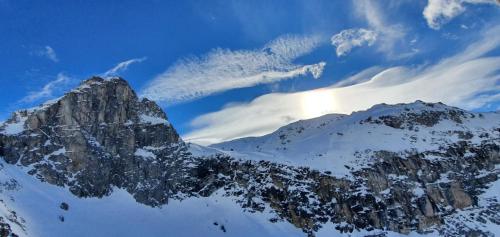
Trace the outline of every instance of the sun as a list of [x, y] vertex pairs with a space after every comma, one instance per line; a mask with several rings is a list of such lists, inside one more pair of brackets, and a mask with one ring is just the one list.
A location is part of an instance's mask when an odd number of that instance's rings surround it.
[[303, 93], [301, 99], [301, 107], [305, 117], [310, 118], [318, 117], [327, 114], [332, 113], [335, 107], [335, 103], [334, 94], [331, 90], [321, 89]]

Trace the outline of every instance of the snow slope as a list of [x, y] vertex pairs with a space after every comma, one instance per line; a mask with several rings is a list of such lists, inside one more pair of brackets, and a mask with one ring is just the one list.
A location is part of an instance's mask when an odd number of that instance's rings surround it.
[[[25, 173], [25, 169], [21, 167], [7, 164], [2, 159], [0, 164], [4, 167], [0, 170], [1, 193], [0, 215], [6, 217], [11, 215], [10, 210], [15, 211], [20, 224], [16, 224], [12, 221], [8, 221], [15, 233], [24, 236], [39, 236], [43, 237], [62, 236], [207, 236], [304, 236], [303, 232], [285, 221], [272, 224], [268, 221], [270, 217], [269, 213], [254, 213], [246, 212], [229, 198], [216, 194], [208, 198], [191, 198], [181, 201], [173, 201], [159, 208], [150, 207], [136, 202], [130, 194], [123, 190], [115, 189], [111, 195], [103, 198], [79, 198], [73, 195], [65, 188], [44, 183], [32, 176]], [[17, 183], [16, 188], [6, 188], [6, 184], [13, 182]], [[68, 203], [69, 207], [67, 211], [60, 208], [62, 202]]]
[[[439, 149], [443, 145], [450, 144], [458, 141], [461, 134], [471, 133], [473, 137], [469, 139], [473, 144], [481, 142], [480, 135], [486, 133], [498, 136], [498, 131], [493, 130], [500, 125], [500, 113], [489, 113], [475, 114], [441, 104], [430, 104], [419, 101], [409, 104], [386, 105], [386, 104], [377, 105], [365, 111], [355, 112], [350, 115], [331, 114], [312, 119], [299, 121], [285, 126], [270, 134], [260, 137], [242, 138], [209, 146], [218, 149], [238, 158], [257, 160], [266, 160], [300, 166], [306, 166], [325, 171], [330, 171], [334, 176], [349, 177], [352, 170], [357, 168], [364, 167], [370, 163], [373, 151], [386, 150], [396, 152], [420, 152]], [[403, 114], [420, 114], [424, 112], [463, 113], [461, 124], [451, 119], [442, 119], [436, 124], [430, 127], [420, 124], [412, 125], [402, 124], [403, 128], [394, 128], [381, 123], [373, 122], [378, 118], [392, 116], [397, 117]]]

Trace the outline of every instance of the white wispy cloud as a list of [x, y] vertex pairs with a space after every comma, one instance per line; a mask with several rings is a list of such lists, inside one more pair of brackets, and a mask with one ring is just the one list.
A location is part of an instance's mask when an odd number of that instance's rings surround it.
[[337, 34], [331, 37], [331, 41], [332, 45], [336, 47], [336, 53], [338, 57], [344, 56], [350, 52], [353, 48], [358, 47], [365, 45], [371, 46], [375, 42], [378, 34], [374, 31], [361, 28], [359, 29], [350, 29], [344, 30]]
[[355, 13], [366, 21], [369, 27], [368, 31], [369, 30], [377, 34], [377, 47], [379, 51], [384, 53], [390, 58], [400, 58], [402, 55], [407, 56], [411, 56], [411, 54], [405, 53], [395, 52], [395, 47], [397, 43], [405, 39], [407, 33], [404, 29], [404, 25], [392, 23], [386, 19], [386, 17], [380, 7], [377, 3], [377, 1], [367, 0], [357, 0], [353, 1]]
[[378, 74], [383, 71], [384, 71], [384, 68], [379, 66], [372, 66], [359, 72], [354, 75], [350, 76], [347, 78], [339, 81], [332, 85], [332, 87], [342, 87], [349, 86], [361, 83], [369, 80], [374, 76]]
[[136, 58], [124, 61], [119, 63], [115, 66], [104, 73], [102, 75], [103, 77], [107, 77], [118, 76], [119, 73], [126, 71], [131, 64], [139, 63], [144, 61], [148, 58], [144, 57], [141, 57], [143, 58]]
[[498, 0], [428, 0], [428, 5], [424, 8], [423, 15], [426, 20], [428, 25], [433, 29], [437, 30], [441, 28], [443, 24], [445, 24], [455, 17], [463, 13], [466, 9], [466, 4], [499, 4]]
[[[431, 102], [441, 102], [469, 109], [479, 108], [492, 103], [500, 101], [500, 57], [486, 57], [488, 53], [500, 47], [500, 27], [496, 26], [480, 34], [480, 40], [471, 44], [460, 53], [444, 59], [432, 65], [423, 65], [415, 67], [402, 66], [389, 68], [382, 70], [378, 68], [370, 68], [344, 80], [347, 86], [338, 87], [338, 84], [315, 90], [293, 93], [273, 93], [260, 96], [248, 103], [229, 105], [218, 111], [200, 116], [191, 121], [191, 125], [194, 131], [184, 136], [186, 140], [202, 144], [209, 144], [249, 136], [263, 135], [291, 122], [301, 119], [305, 119], [329, 113], [342, 113], [346, 114], [359, 110], [367, 109], [375, 104], [384, 103], [393, 103], [412, 102], [418, 99]], [[357, 84], [348, 85], [357, 82]]]
[[54, 62], [59, 62], [59, 60], [55, 51], [51, 46], [45, 46], [44, 48], [37, 51], [32, 54], [34, 54], [39, 56], [44, 57]]
[[181, 60], [153, 79], [140, 94], [144, 97], [169, 104], [191, 100], [227, 90], [254, 86], [258, 84], [271, 83], [301, 75], [311, 74], [315, 78], [319, 78], [322, 74], [325, 63], [321, 62], [309, 65], [295, 64], [294, 60], [309, 53], [318, 47], [324, 40], [318, 36], [310, 36], [304, 37], [287, 35], [271, 41], [261, 48], [253, 50], [240, 50], [216, 49], [201, 57], [195, 57]]
[[21, 99], [20, 102], [25, 103], [30, 103], [41, 99], [45, 99], [49, 98], [53, 96], [54, 91], [60, 89], [61, 86], [63, 86], [69, 82], [70, 78], [71, 77], [69, 77], [63, 73], [59, 73], [56, 77], [56, 79], [45, 84], [40, 90], [36, 91], [29, 92], [28, 95]]

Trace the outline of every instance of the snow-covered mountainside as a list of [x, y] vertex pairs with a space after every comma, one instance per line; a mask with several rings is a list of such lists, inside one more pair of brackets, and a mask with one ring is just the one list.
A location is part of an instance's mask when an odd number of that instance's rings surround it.
[[[212, 145], [210, 146], [240, 158], [258, 160], [266, 160], [288, 164], [311, 167], [317, 169], [331, 172], [337, 176], [352, 176], [353, 170], [368, 166], [376, 160], [372, 159], [374, 152], [383, 150], [397, 153], [401, 155], [415, 153], [433, 151], [463, 141], [476, 146], [487, 140], [498, 142], [500, 123], [500, 112], [480, 113], [473, 113], [439, 103], [426, 103], [419, 101], [410, 104], [403, 104], [391, 105], [383, 104], [377, 105], [365, 111], [356, 112], [350, 115], [332, 114], [312, 119], [300, 121], [285, 126], [270, 134], [260, 137], [254, 137], [244, 138]], [[433, 160], [433, 156], [429, 155], [425, 159]]]
[[216, 193], [209, 197], [187, 198], [181, 201], [175, 200], [162, 207], [152, 207], [138, 203], [128, 192], [122, 189], [115, 188], [110, 195], [102, 198], [80, 198], [72, 194], [65, 188], [42, 182], [27, 174], [26, 169], [1, 162], [0, 179], [2, 192], [0, 206], [0, 210], [2, 223], [7, 223], [9, 227], [1, 226], [0, 236], [8, 236], [8, 231], [21, 236], [181, 236], [185, 237], [196, 236], [304, 236], [303, 232], [289, 223], [285, 222], [269, 225], [270, 214], [243, 212], [240, 206], [230, 198]]
[[[500, 129], [500, 112], [474, 113], [439, 103], [428, 103], [417, 101], [410, 104], [399, 104], [393, 105], [381, 104], [364, 111], [355, 112], [350, 115], [332, 114], [308, 120], [299, 121], [285, 126], [270, 134], [260, 137], [249, 137], [212, 145], [211, 148], [240, 159], [263, 160], [299, 167], [308, 167], [336, 177], [363, 184], [358, 191], [363, 195], [368, 193], [374, 195], [377, 201], [381, 198], [393, 197], [387, 208], [403, 205], [403, 209], [419, 207], [423, 217], [416, 218], [419, 228], [425, 225], [437, 227], [442, 235], [472, 235], [485, 232], [499, 233], [500, 216], [498, 212], [500, 206], [495, 195], [500, 194], [498, 189]], [[401, 203], [401, 195], [406, 192], [411, 194], [405, 198], [413, 200], [408, 203]], [[491, 194], [487, 202], [482, 199], [481, 192]], [[405, 216], [400, 211], [396, 211], [395, 216]], [[485, 189], [493, 182], [491, 189]], [[364, 205], [363, 210], [370, 211]], [[456, 211], [464, 209], [468, 211]]]
[[35, 108], [15, 112], [12, 117], [0, 126], [0, 236], [307, 236], [336, 236], [344, 233], [353, 236], [393, 236], [402, 234], [455, 236], [459, 235], [490, 236], [500, 232], [500, 205], [497, 199], [500, 187], [498, 179], [500, 165], [500, 117], [498, 113], [472, 113], [441, 104], [416, 103], [396, 105], [378, 105], [369, 110], [348, 115], [329, 115], [288, 125], [269, 135], [257, 138], [247, 138], [207, 147], [184, 143], [168, 120], [166, 114], [152, 101], [138, 98], [127, 82], [119, 78], [107, 80], [94, 77], [57, 99]]

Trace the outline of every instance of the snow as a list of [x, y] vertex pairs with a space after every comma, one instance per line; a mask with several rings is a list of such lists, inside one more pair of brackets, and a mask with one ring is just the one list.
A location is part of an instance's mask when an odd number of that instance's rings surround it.
[[[2, 159], [1, 163], [4, 167], [0, 172], [0, 182], [3, 183], [13, 178], [22, 186], [19, 190], [1, 190], [0, 197], [6, 205], [0, 205], [0, 215], [5, 217], [8, 213], [6, 206], [16, 211], [17, 215], [25, 220], [25, 232], [15, 224], [10, 223], [12, 228], [21, 236], [37, 236], [41, 237], [64, 236], [104, 236], [187, 236], [205, 236], [209, 237], [222, 236], [226, 237], [237, 236], [306, 236], [303, 232], [286, 222], [271, 223], [268, 219], [272, 217], [271, 213], [256, 213], [244, 212], [242, 208], [228, 197], [217, 194], [210, 197], [190, 198], [180, 201], [172, 200], [165, 206], [154, 208], [136, 202], [130, 194], [120, 189], [114, 189], [112, 195], [101, 198], [78, 198], [70, 193], [67, 189], [41, 182], [34, 177], [26, 174], [20, 167], [6, 164]], [[65, 211], [59, 208], [61, 202], [69, 203], [69, 210]], [[64, 222], [59, 221], [59, 216], [64, 216]], [[225, 234], [221, 229], [221, 224], [226, 230]]]
[[[63, 96], [56, 98], [45, 101], [40, 108], [46, 107], [59, 102], [63, 97]], [[39, 109], [38, 107], [37, 109]]]
[[[402, 129], [390, 127], [384, 124], [377, 124], [363, 121], [369, 118], [375, 119], [381, 116], [396, 116], [405, 113], [421, 113], [425, 111], [462, 111], [456, 108], [437, 103], [431, 105], [418, 101], [411, 104], [387, 105], [385, 104], [377, 105], [368, 110], [345, 115], [332, 114], [312, 119], [300, 121], [287, 125], [266, 136], [242, 138], [209, 146], [215, 148], [240, 159], [265, 160], [298, 166], [306, 166], [323, 171], [330, 171], [334, 176], [350, 178], [353, 170], [363, 168], [375, 161], [374, 151], [386, 150], [402, 154], [439, 150], [441, 146], [454, 143], [460, 140], [454, 131], [470, 132], [474, 136], [469, 141], [473, 144], [481, 144], [480, 134], [487, 132], [491, 135], [497, 133], [494, 129], [500, 125], [500, 113], [490, 113], [474, 114], [463, 111], [467, 117], [463, 121], [463, 125], [451, 120], [443, 119], [437, 124], [431, 127], [416, 125], [414, 129]], [[431, 159], [441, 159], [441, 157], [427, 157]]]
[[166, 119], [159, 117], [152, 116], [143, 114], [142, 114], [138, 117], [140, 117], [140, 121], [143, 123], [148, 123], [152, 125], [164, 124], [165, 125], [170, 125], [170, 124]]
[[453, 181], [448, 177], [453, 173], [449, 171], [448, 172], [440, 174], [438, 175], [440, 176], [439, 179], [437, 179], [434, 183], [434, 184], [449, 183]]
[[218, 149], [210, 147], [207, 147], [192, 143], [187, 143], [188, 149], [191, 154], [196, 157], [205, 157], [212, 156], [218, 154], [224, 154], [224, 152]]
[[142, 157], [146, 159], [156, 159], [156, 155], [150, 151], [140, 148], [136, 149], [136, 150], [134, 154], [136, 156]]
[[[500, 190], [500, 178], [495, 181], [496, 182], [491, 183], [484, 193], [480, 195], [480, 201], [479, 203], [481, 207], [482, 205], [487, 204], [483, 202], [488, 199], [494, 199], [499, 198]], [[499, 171], [500, 169], [497, 167], [500, 165], [497, 165], [496, 170]], [[500, 233], [500, 230], [499, 232], [496, 233]], [[498, 179], [498, 174], [497, 177]]]
[[47, 159], [52, 156], [55, 156], [62, 155], [66, 154], [66, 150], [63, 146], [63, 148], [61, 148], [49, 154], [44, 156], [45, 159]]
[[413, 190], [413, 194], [417, 197], [421, 197], [425, 195], [425, 193], [424, 189], [423, 189], [420, 187], [415, 187]]
[[[28, 117], [26, 116], [21, 116], [21, 114], [17, 112], [15, 114], [15, 121], [13, 122], [7, 122], [3, 124], [4, 127], [2, 132], [0, 129], [0, 134], [1, 133], [2, 133], [6, 135], [16, 135], [21, 133], [25, 130], [24, 125]], [[2, 125], [1, 124], [0, 127], [1, 128]]]
[[[408, 234], [401, 234], [396, 232], [374, 229], [376, 230], [368, 231], [363, 229], [357, 230], [356, 229], [351, 233], [342, 233], [335, 229], [335, 225], [329, 222], [322, 227], [316, 234], [317, 237], [331, 237], [340, 236], [357, 237], [376, 236], [399, 237], [430, 237], [439, 236], [437, 232], [432, 232], [428, 234], [420, 234], [415, 232], [411, 232]], [[344, 222], [343, 225], [350, 225]]]

